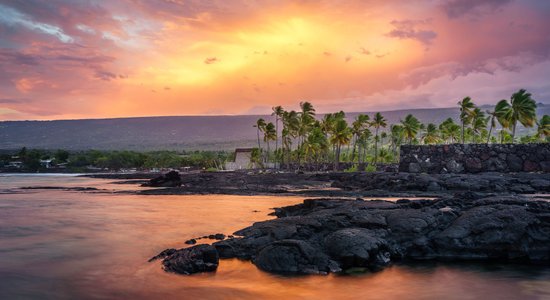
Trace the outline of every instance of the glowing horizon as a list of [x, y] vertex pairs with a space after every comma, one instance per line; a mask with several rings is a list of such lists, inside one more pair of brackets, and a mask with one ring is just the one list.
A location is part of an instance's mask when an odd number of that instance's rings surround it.
[[550, 2], [534, 0], [486, 0], [398, 1], [331, 1], [179, 1], [175, 0], [154, 2], [135, 0], [102, 2], [36, 1], [6, 1], [0, 5], [0, 120], [102, 118], [177, 115], [229, 115], [270, 113], [272, 106], [281, 105], [286, 108], [297, 108], [299, 100], [311, 101], [320, 112], [393, 110], [409, 108], [452, 107], [464, 96], [471, 96], [477, 104], [493, 104], [521, 88], [526, 88], [537, 102], [550, 104]]

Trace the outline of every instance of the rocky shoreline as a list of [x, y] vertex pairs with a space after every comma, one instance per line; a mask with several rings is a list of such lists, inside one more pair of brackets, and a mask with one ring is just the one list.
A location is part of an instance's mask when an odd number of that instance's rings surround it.
[[[379, 270], [395, 263], [422, 260], [467, 261], [501, 261], [534, 264], [550, 264], [550, 175], [544, 173], [425, 174], [386, 172], [358, 173], [276, 173], [212, 172], [179, 174], [174, 172], [150, 179], [142, 185], [152, 187], [135, 193], [161, 195], [212, 194], [255, 195], [303, 195], [323, 198], [305, 200], [301, 204], [273, 209], [276, 219], [256, 223], [234, 233], [215, 234], [198, 237], [187, 237], [186, 248], [165, 250], [150, 260], [161, 260], [165, 271], [185, 274], [216, 271], [220, 259], [233, 258], [248, 260], [266, 272], [281, 274], [323, 274]], [[417, 197], [393, 201], [362, 199], [363, 197]]]
[[219, 258], [235, 258], [249, 260], [259, 268], [267, 272], [283, 274], [319, 274], [338, 273], [353, 270], [378, 270], [391, 264], [409, 260], [434, 260], [457, 261], [469, 260], [484, 261], [492, 260], [550, 264], [550, 202], [533, 200], [522, 196], [498, 196], [484, 197], [470, 191], [434, 200], [400, 200], [393, 202], [378, 200], [372, 201], [341, 199], [308, 199], [301, 204], [275, 209], [276, 219], [256, 223], [251, 226], [235, 232], [235, 236], [209, 245], [203, 244], [181, 249], [167, 249], [152, 259], [162, 259], [166, 271], [187, 274], [216, 270]]
[[[467, 174], [425, 174], [385, 172], [327, 173], [262, 173], [228, 172], [179, 173], [174, 172], [157, 177], [139, 180], [135, 176], [133, 183], [155, 188], [140, 190], [135, 193], [150, 195], [182, 195], [205, 194], [254, 195], [301, 195], [307, 197], [436, 197], [453, 194], [462, 191], [476, 192], [487, 196], [501, 194], [550, 194], [550, 174], [542, 173], [489, 173]], [[115, 179], [111, 174], [110, 178]]]

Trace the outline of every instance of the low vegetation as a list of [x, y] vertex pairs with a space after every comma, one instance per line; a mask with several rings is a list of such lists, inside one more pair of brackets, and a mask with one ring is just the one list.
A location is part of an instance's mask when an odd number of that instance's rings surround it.
[[200, 151], [186, 152], [164, 151], [143, 152], [129, 151], [103, 151], [95, 150], [72, 152], [64, 150], [58, 150], [54, 151], [23, 148], [15, 153], [5, 153], [0, 155], [0, 167], [5, 169], [31, 171], [39, 171], [61, 169], [74, 172], [97, 170], [120, 170], [127, 169], [146, 170], [171, 168], [214, 169], [221, 169], [224, 162], [229, 158], [230, 153], [221, 151]]

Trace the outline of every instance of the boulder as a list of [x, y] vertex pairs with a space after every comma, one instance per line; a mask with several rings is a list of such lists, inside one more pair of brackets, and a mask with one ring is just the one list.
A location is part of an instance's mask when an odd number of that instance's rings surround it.
[[254, 262], [260, 269], [269, 272], [288, 274], [327, 274], [330, 270], [329, 265], [335, 265], [329, 261], [329, 257], [318, 248], [313, 246], [307, 242], [302, 240], [295, 240], [289, 239], [275, 242], [268, 245], [262, 249], [254, 260]]
[[147, 183], [143, 184], [143, 186], [160, 187], [177, 187], [181, 186], [182, 182], [180, 175], [177, 171], [170, 171], [170, 172], [152, 179]]
[[180, 250], [170, 249], [165, 250], [158, 255], [152, 258], [150, 261], [161, 258], [163, 259], [162, 263], [165, 271], [188, 275], [201, 272], [211, 272], [217, 269], [219, 262], [219, 256], [217, 250], [212, 245], [201, 244], [188, 248], [178, 249]]
[[378, 268], [387, 265], [390, 261], [390, 254], [384, 240], [378, 237], [376, 231], [362, 228], [346, 228], [332, 233], [324, 239], [325, 246], [329, 255], [337, 261], [341, 262], [342, 267], [346, 269], [354, 267], [359, 267]]
[[419, 163], [410, 163], [409, 166], [408, 171], [411, 173], [419, 173], [423, 170], [422, 169]]

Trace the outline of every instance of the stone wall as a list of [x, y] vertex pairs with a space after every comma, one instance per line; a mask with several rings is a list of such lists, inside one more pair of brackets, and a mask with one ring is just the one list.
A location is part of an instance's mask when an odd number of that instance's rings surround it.
[[490, 172], [541, 172], [550, 173], [550, 144], [546, 143], [539, 144], [476, 144], [426, 145], [402, 145], [400, 151], [399, 172], [424, 173], [467, 173]]

